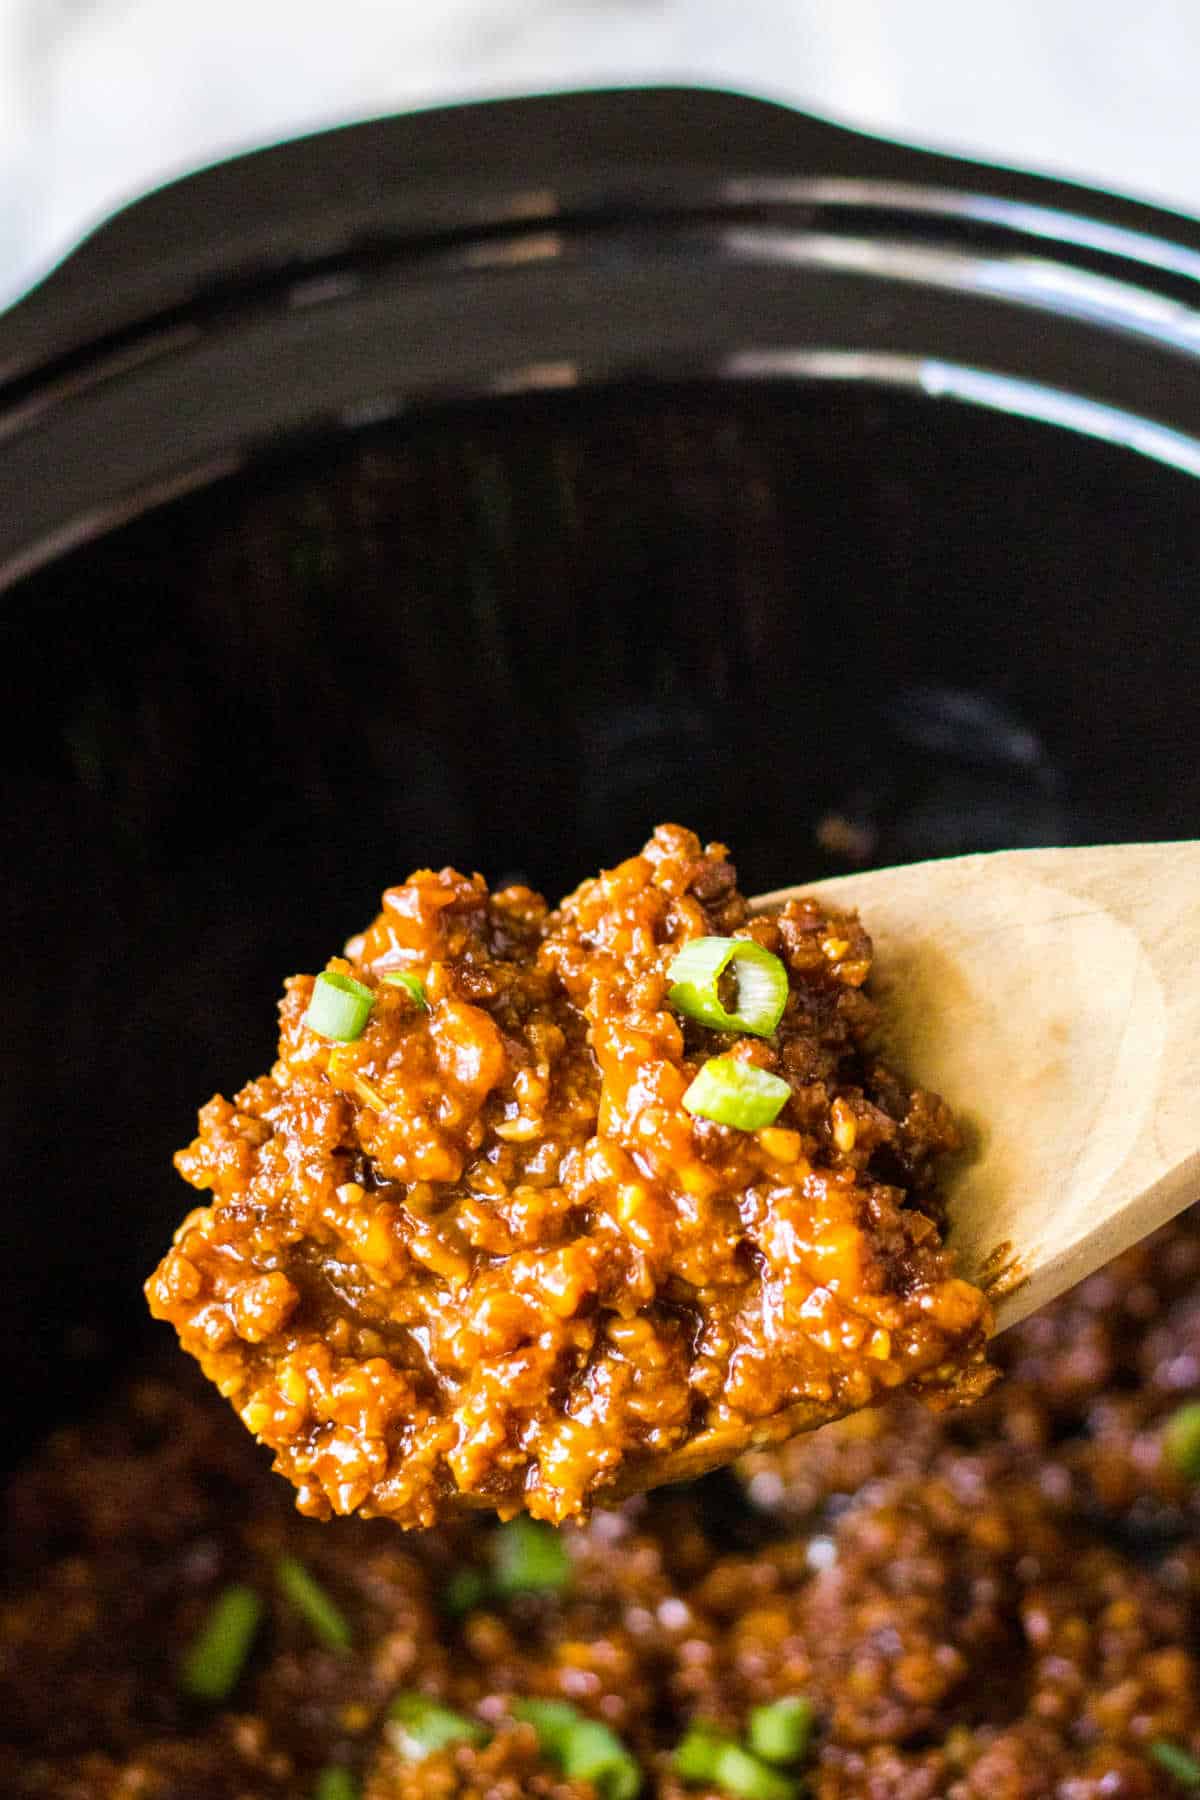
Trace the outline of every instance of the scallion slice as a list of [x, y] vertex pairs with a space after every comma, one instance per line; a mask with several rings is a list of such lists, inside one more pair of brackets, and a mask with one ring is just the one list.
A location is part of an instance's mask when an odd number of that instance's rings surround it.
[[[667, 971], [673, 983], [667, 997], [672, 1006], [689, 1018], [716, 1029], [770, 1037], [777, 1027], [788, 998], [787, 970], [780, 959], [753, 940], [709, 936], [684, 944]], [[735, 977], [737, 988], [736, 1006], [728, 1012], [720, 1001], [719, 982], [727, 971]]]
[[735, 1742], [721, 1745], [716, 1755], [712, 1779], [715, 1785], [734, 1800], [796, 1800], [798, 1791], [796, 1782], [772, 1768]]
[[732, 1056], [711, 1058], [703, 1065], [683, 1096], [682, 1104], [689, 1112], [735, 1128], [751, 1131], [773, 1124], [791, 1094], [790, 1085], [781, 1078]]
[[1150, 1743], [1148, 1754], [1159, 1766], [1168, 1772], [1179, 1785], [1190, 1791], [1200, 1791], [1200, 1762], [1182, 1747], [1162, 1738]]
[[815, 1718], [812, 1702], [807, 1697], [795, 1696], [753, 1708], [749, 1716], [746, 1742], [753, 1753], [771, 1763], [787, 1764], [803, 1761], [809, 1749]]
[[310, 1004], [305, 1016], [305, 1023], [318, 1034], [333, 1041], [352, 1042], [362, 1035], [371, 1011], [374, 997], [370, 989], [351, 977], [335, 972], [327, 971], [317, 976]]
[[675, 1749], [673, 1757], [674, 1768], [683, 1780], [697, 1784], [711, 1782], [714, 1777], [718, 1752], [725, 1745], [734, 1742], [703, 1723], [693, 1723]]
[[317, 1637], [326, 1647], [344, 1654], [351, 1646], [353, 1639], [350, 1627], [344, 1615], [324, 1589], [298, 1559], [283, 1555], [276, 1563], [276, 1579], [280, 1591], [293, 1607], [307, 1622]]
[[260, 1622], [263, 1606], [259, 1595], [247, 1586], [236, 1584], [227, 1587], [216, 1597], [204, 1623], [185, 1655], [180, 1672], [181, 1688], [190, 1698], [209, 1702], [219, 1702], [227, 1698], [236, 1686], [248, 1657]]
[[1167, 1457], [1178, 1473], [1190, 1482], [1200, 1481], [1200, 1402], [1189, 1402], [1175, 1411], [1168, 1422], [1163, 1440]]
[[636, 1760], [609, 1727], [584, 1715], [567, 1702], [549, 1699], [529, 1699], [513, 1703], [513, 1715], [533, 1725], [543, 1754], [556, 1765], [567, 1778], [590, 1781], [601, 1800], [635, 1800], [642, 1786], [642, 1775]]
[[558, 1531], [551, 1525], [522, 1514], [497, 1528], [492, 1538], [493, 1578], [495, 1589], [504, 1598], [520, 1593], [560, 1593], [569, 1585], [572, 1568], [570, 1556]]
[[795, 1782], [769, 1766], [730, 1737], [702, 1724], [693, 1724], [675, 1750], [673, 1761], [676, 1772], [685, 1782], [719, 1789], [734, 1800], [796, 1800], [798, 1790]]
[[483, 1603], [488, 1593], [488, 1580], [482, 1571], [468, 1566], [453, 1572], [449, 1577], [442, 1592], [443, 1609], [454, 1618], [462, 1618]]
[[479, 1746], [487, 1740], [488, 1732], [481, 1723], [417, 1691], [406, 1691], [396, 1695], [390, 1703], [384, 1730], [390, 1744], [405, 1760], [418, 1761], [451, 1744], [463, 1742]]
[[359, 1786], [353, 1775], [346, 1769], [338, 1765], [329, 1765], [319, 1773], [313, 1792], [313, 1800], [359, 1800]]
[[401, 971], [392, 971], [382, 975], [380, 979], [385, 983], [405, 989], [419, 1008], [429, 1011], [429, 1005], [424, 984], [420, 977], [410, 973]]

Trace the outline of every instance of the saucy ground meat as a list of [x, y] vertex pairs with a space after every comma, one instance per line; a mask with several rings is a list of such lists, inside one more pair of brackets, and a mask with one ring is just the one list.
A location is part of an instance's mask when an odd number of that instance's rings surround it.
[[[808, 1700], [814, 1721], [802, 1758], [779, 1769], [780, 1793], [817, 1800], [1172, 1800], [1200, 1764], [1200, 1466], [1183, 1468], [1169, 1450], [1172, 1420], [1200, 1398], [1200, 1213], [1191, 1213], [995, 1343], [1005, 1380], [975, 1407], [933, 1412], [903, 1396], [691, 1484], [630, 1499], [559, 1531], [517, 1520], [566, 1552], [521, 1589], [497, 1582], [498, 1550], [515, 1527], [478, 1515], [403, 1536], [382, 1520], [305, 1520], [235, 1417], [178, 1362], [138, 1378], [94, 1420], [58, 1432], [10, 1486], [5, 1509], [5, 1591], [0, 1606], [0, 1793], [35, 1800], [310, 1800], [335, 1767], [363, 1800], [609, 1800], [605, 1786], [565, 1774], [522, 1713], [530, 1700], [558, 1700], [609, 1731], [634, 1762], [645, 1800], [720, 1800], [730, 1790], [680, 1775], [675, 1753], [696, 1723], [744, 1744], [756, 1707]], [[227, 1695], [191, 1699], [182, 1686], [190, 1649], [217, 1599], [234, 1583], [260, 1595], [263, 1617]], [[452, 1710], [472, 1736], [418, 1754], [388, 1714], [414, 1690]], [[345, 1645], [327, 1643], [278, 1582], [283, 1556], [300, 1563], [347, 1624]]]
[[[329, 971], [363, 985], [370, 1016], [354, 1041], [332, 1042], [310, 1023], [314, 978], [293, 977], [281, 1006], [280, 1058], [268, 1075], [202, 1109], [200, 1134], [176, 1165], [212, 1202], [189, 1215], [148, 1287], [149, 1299], [294, 1484], [303, 1513], [385, 1515], [406, 1526], [428, 1526], [464, 1502], [561, 1522], [605, 1496], [681, 1477], [863, 1406], [905, 1384], [940, 1402], [979, 1395], [993, 1378], [983, 1359], [991, 1315], [981, 1293], [955, 1275], [941, 1245], [934, 1173], [957, 1133], [938, 1097], [910, 1089], [871, 1055], [870, 942], [858, 919], [799, 900], [775, 916], [750, 918], [725, 849], [664, 825], [638, 854], [579, 888], [554, 912], [522, 886], [490, 894], [480, 877], [422, 870], [384, 895], [382, 912]], [[693, 1024], [668, 1005], [671, 965], [685, 943], [734, 935], [768, 950], [786, 972], [786, 1009], [769, 1037]], [[787, 1103], [775, 1122], [752, 1131], [692, 1114], [684, 1097], [699, 1068], [718, 1054], [777, 1078]]]

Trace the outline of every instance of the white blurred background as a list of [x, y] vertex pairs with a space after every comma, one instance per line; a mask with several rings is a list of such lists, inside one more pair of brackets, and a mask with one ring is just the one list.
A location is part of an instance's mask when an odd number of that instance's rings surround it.
[[164, 178], [237, 150], [334, 122], [459, 98], [612, 83], [693, 79], [785, 99], [878, 132], [1078, 177], [1200, 213], [1200, 3], [1196, 0], [861, 0], [203, 0], [0, 0], [0, 305], [11, 299], [105, 212]]

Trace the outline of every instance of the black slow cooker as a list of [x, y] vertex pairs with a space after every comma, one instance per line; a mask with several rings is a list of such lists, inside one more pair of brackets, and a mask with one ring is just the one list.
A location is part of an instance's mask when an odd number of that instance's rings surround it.
[[1200, 224], [1107, 196], [876, 142], [770, 105], [714, 92], [663, 90], [562, 96], [387, 119], [284, 145], [190, 177], [119, 214], [0, 322], [0, 559], [9, 725], [5, 757], [4, 1312], [11, 1455], [53, 1416], [77, 1409], [142, 1339], [141, 1284], [186, 1202], [169, 1164], [203, 1099], [270, 1062], [280, 977], [320, 963], [414, 864], [451, 862], [559, 891], [672, 817], [732, 844], [747, 892], [853, 867], [990, 847], [1200, 834]]

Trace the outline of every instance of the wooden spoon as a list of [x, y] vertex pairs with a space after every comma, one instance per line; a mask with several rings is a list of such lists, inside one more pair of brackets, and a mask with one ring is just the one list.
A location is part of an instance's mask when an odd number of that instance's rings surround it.
[[760, 896], [753, 910], [769, 911], [806, 892], [860, 913], [876, 947], [870, 990], [882, 1008], [884, 1052], [911, 1082], [941, 1093], [969, 1132], [969, 1156], [947, 1187], [951, 1245], [962, 1275], [991, 1293], [1000, 1330], [1033, 1312], [1200, 1197], [1200, 841], [979, 854], [855, 875]]
[[[860, 913], [876, 947], [870, 990], [882, 1007], [884, 1055], [910, 1082], [940, 1092], [966, 1129], [969, 1149], [945, 1188], [959, 1273], [990, 1293], [999, 1331], [1027, 1316], [1200, 1197], [1200, 841], [976, 855], [853, 875], [761, 895], [750, 905], [763, 913], [805, 894]], [[710, 1428], [667, 1456], [622, 1470], [613, 1494], [693, 1477], [756, 1445], [772, 1443], [827, 1421], [828, 1409], [805, 1401], [750, 1428]]]

